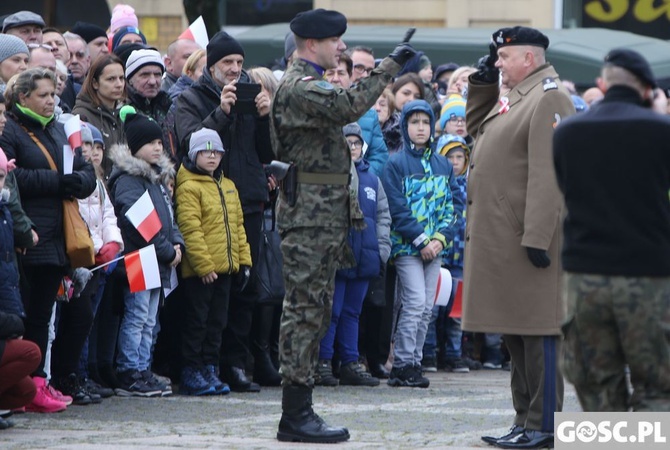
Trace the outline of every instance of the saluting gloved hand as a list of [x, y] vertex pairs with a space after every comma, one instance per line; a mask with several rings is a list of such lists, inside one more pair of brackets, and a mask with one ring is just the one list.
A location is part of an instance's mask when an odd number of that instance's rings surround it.
[[497, 46], [493, 39], [489, 44], [489, 54], [479, 59], [477, 66], [477, 72], [472, 75], [473, 79], [489, 84], [497, 83], [499, 79], [499, 69], [494, 66], [498, 59]]
[[60, 176], [59, 185], [59, 193], [63, 196], [73, 196], [80, 192], [83, 185], [81, 177], [77, 174], [72, 173]]
[[401, 66], [404, 66], [410, 59], [416, 55], [416, 51], [410, 44], [406, 43], [402, 43], [397, 46], [389, 56], [394, 61]]
[[241, 265], [235, 279], [237, 287], [238, 292], [243, 292], [247, 286], [250, 279], [251, 273], [251, 268], [245, 265]]
[[535, 267], [540, 268], [546, 268], [550, 266], [551, 262], [548, 253], [544, 250], [531, 247], [526, 247], [528, 257], [531, 262]]

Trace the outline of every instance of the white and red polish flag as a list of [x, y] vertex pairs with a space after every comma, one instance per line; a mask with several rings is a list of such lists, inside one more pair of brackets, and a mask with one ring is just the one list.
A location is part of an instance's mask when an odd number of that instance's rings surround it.
[[125, 215], [146, 241], [149, 242], [158, 232], [162, 226], [157, 212], [147, 189], [144, 194], [129, 208]]
[[161, 279], [154, 245], [153, 244], [136, 251], [126, 254], [124, 258], [130, 292], [134, 293], [161, 287]]
[[203, 18], [200, 15], [177, 39], [186, 39], [194, 41], [201, 46], [204, 50], [209, 42], [209, 41], [207, 32]]
[[77, 148], [82, 146], [81, 121], [79, 115], [74, 115], [64, 123], [64, 126], [66, 133], [69, 145], [73, 151]]

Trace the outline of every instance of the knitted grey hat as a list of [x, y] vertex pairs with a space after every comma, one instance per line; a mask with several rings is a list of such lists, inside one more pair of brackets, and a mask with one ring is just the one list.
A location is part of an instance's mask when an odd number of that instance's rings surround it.
[[82, 122], [81, 126], [81, 130], [82, 142], [87, 143], [93, 144], [93, 137], [92, 132], [88, 125]]
[[362, 130], [358, 123], [354, 122], [349, 124], [348, 124], [343, 127], [343, 134], [346, 136], [354, 135], [358, 137], [362, 141], [360, 142], [365, 142], [363, 137], [362, 134]]
[[161, 73], [164, 73], [165, 69], [160, 53], [154, 49], [149, 48], [145, 49], [134, 50], [130, 55], [126, 63], [125, 75], [128, 80], [143, 67], [149, 65], [155, 65], [161, 68]]
[[188, 156], [191, 161], [195, 163], [198, 152], [210, 150], [218, 151], [224, 153], [225, 151], [219, 135], [216, 131], [207, 128], [203, 128], [191, 134]]
[[30, 53], [25, 42], [21, 39], [13, 35], [0, 34], [0, 62], [15, 55], [21, 53], [25, 53], [28, 57]]

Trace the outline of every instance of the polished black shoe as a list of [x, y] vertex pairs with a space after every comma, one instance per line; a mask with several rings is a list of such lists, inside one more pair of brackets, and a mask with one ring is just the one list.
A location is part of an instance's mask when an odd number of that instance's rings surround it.
[[72, 404], [77, 405], [88, 405], [94, 402], [92, 398], [81, 382], [79, 378], [74, 372], [66, 376], [59, 377], [52, 381], [53, 386], [64, 394], [70, 396], [73, 400]]
[[269, 347], [255, 342], [252, 345], [252, 353], [254, 358], [253, 381], [262, 386], [280, 386], [282, 379], [271, 359]]
[[507, 449], [531, 449], [554, 448], [554, 434], [551, 432], [546, 432], [535, 430], [525, 430], [524, 432], [505, 440], [498, 440], [495, 445], [500, 448]]
[[285, 386], [283, 390], [282, 405], [282, 414], [278, 429], [277, 440], [285, 442], [326, 443], [334, 443], [347, 441], [350, 437], [348, 429], [340, 427], [331, 427], [312, 410], [312, 388], [305, 386]]
[[511, 427], [509, 432], [505, 435], [500, 437], [488, 436], [482, 436], [481, 439], [488, 444], [492, 445], [496, 445], [496, 441], [509, 439], [519, 434], [523, 433], [525, 429], [521, 426], [515, 425]]
[[369, 371], [372, 376], [379, 379], [388, 379], [390, 375], [390, 373], [383, 364], [379, 363], [373, 364], [375, 363], [371, 364], [370, 363]]
[[223, 379], [229, 386], [231, 391], [236, 392], [258, 392], [261, 390], [260, 385], [248, 379], [243, 369], [237, 367], [231, 366], [223, 369], [221, 374]]

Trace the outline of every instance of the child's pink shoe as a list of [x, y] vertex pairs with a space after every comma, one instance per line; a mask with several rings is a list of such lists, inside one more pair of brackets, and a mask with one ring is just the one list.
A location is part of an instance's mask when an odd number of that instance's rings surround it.
[[45, 378], [39, 377], [33, 377], [36, 387], [36, 394], [32, 402], [26, 406], [26, 411], [32, 412], [49, 413], [64, 411], [67, 407], [66, 404], [51, 397]]

